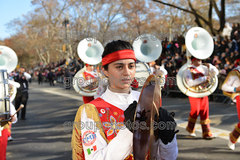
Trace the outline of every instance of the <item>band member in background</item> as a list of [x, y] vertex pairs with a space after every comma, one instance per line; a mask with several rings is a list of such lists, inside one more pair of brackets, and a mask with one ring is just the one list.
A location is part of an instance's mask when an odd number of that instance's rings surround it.
[[[86, 64], [85, 63], [86, 69], [86, 71], [81, 74], [80, 74], [79, 78], [83, 78], [84, 79], [83, 83], [80, 83], [80, 86], [83, 88], [85, 88], [89, 90], [93, 90], [97, 88], [97, 85], [98, 73], [93, 70], [95, 69], [94, 65]], [[83, 98], [84, 103], [87, 103], [93, 100], [94, 98], [94, 96], [89, 97], [85, 96], [82, 96]]]
[[[129, 121], [133, 122], [135, 110], [136, 110], [137, 102], [139, 100], [140, 92], [131, 89], [131, 84], [135, 75], [136, 69], [136, 60], [132, 45], [125, 41], [117, 40], [119, 41], [112, 41], [105, 46], [102, 56], [102, 71], [109, 80], [109, 85], [104, 93], [98, 98], [87, 104], [82, 105], [79, 109], [76, 115], [73, 128], [72, 143], [72, 160], [100, 160], [125, 159], [129, 160], [133, 158], [132, 154], [133, 148], [133, 131], [131, 127], [124, 125], [124, 121]], [[177, 158], [178, 150], [175, 131], [175, 127], [171, 130], [161, 130], [157, 140], [159, 142], [157, 146], [158, 150], [156, 159], [173, 160]], [[164, 117], [170, 121], [175, 122], [173, 118], [166, 110], [161, 107], [158, 112]], [[88, 124], [96, 124], [97, 129], [91, 128], [82, 128], [77, 124]]]
[[[205, 139], [209, 139], [216, 138], [216, 136], [212, 134], [210, 129], [209, 108], [209, 103], [208, 96], [204, 96], [206, 97], [197, 98], [193, 97], [189, 97], [189, 101], [191, 106], [191, 110], [189, 116], [188, 125], [186, 129], [190, 134], [190, 136], [195, 137], [196, 135], [194, 129], [197, 118], [200, 114], [200, 123], [202, 127], [202, 137]], [[191, 57], [191, 61], [192, 63], [186, 71], [184, 77], [189, 87], [195, 87], [200, 84], [208, 82], [211, 78], [210, 79], [209, 73], [211, 72], [217, 75], [218, 75], [218, 71], [216, 67], [210, 64], [202, 65], [202, 61], [201, 60], [194, 57]]]
[[[24, 106], [23, 110], [22, 108], [21, 111], [21, 118], [22, 120], [26, 120], [26, 109], [28, 97], [28, 80], [31, 79], [31, 75], [27, 73], [25, 68], [23, 67], [21, 67], [19, 71], [19, 73], [18, 75], [14, 77], [15, 82], [17, 82], [21, 85], [19, 86], [21, 87], [17, 88], [17, 93], [15, 99], [15, 105], [16, 111], [20, 106], [22, 103]], [[19, 118], [19, 111], [17, 114]]]
[[[156, 65], [156, 62], [154, 61], [152, 62], [150, 62], [149, 65], [150, 69], [152, 74], [160, 77], [165, 79], [168, 73], [166, 69], [165, 70], [164, 65], [162, 66]], [[160, 82], [164, 82], [164, 83], [161, 84], [162, 88], [164, 86], [165, 82], [165, 81], [166, 80]]]
[[[240, 133], [240, 94], [239, 96], [240, 90], [240, 58], [236, 60], [237, 67], [232, 70], [228, 75], [225, 80], [222, 86], [222, 90], [226, 92], [229, 92], [229, 94], [235, 94], [232, 98], [235, 103], [236, 101], [236, 105], [239, 121], [237, 125], [236, 125], [234, 129], [230, 134], [228, 145], [230, 149], [234, 150], [235, 148], [235, 144], [237, 141], [239, 137]], [[239, 94], [236, 94], [237, 93]]]
[[9, 125], [10, 123], [14, 124], [16, 123], [18, 119], [17, 120], [17, 115], [14, 115], [16, 111], [15, 108], [11, 102], [10, 103], [10, 114], [11, 118], [10, 121], [1, 121], [0, 124], [1, 122], [0, 131], [0, 160], [6, 160], [6, 154], [8, 138], [9, 132], [12, 132], [9, 129]]

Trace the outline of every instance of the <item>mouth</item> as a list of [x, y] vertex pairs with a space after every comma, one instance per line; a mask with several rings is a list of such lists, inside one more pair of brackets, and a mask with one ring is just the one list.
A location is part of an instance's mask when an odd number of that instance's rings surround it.
[[129, 84], [131, 81], [131, 79], [122, 79], [121, 81], [125, 84]]

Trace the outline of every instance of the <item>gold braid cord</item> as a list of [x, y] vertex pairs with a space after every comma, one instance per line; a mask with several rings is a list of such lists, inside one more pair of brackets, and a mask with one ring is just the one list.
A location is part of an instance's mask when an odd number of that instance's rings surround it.
[[[225, 82], [226, 84], [230, 76], [238, 76], [239, 80], [240, 78], [240, 73], [236, 70], [232, 71], [231, 71], [227, 76], [223, 84], [224, 86]], [[240, 94], [239, 93], [235, 93], [223, 91], [223, 94], [226, 96], [232, 98], [230, 99], [235, 99], [233, 98], [237, 96], [236, 95]]]
[[104, 133], [103, 129], [99, 115], [99, 114], [96, 108], [93, 104], [85, 104], [81, 106], [80, 106], [75, 117], [74, 124], [73, 123], [72, 139], [71, 143], [72, 151], [72, 159], [75, 160], [85, 160], [83, 148], [82, 144], [81, 129], [81, 116], [84, 108], [87, 115], [87, 117], [93, 119], [96, 123], [101, 135], [105, 140], [107, 143], [108, 144], [109, 142], [106, 137]]

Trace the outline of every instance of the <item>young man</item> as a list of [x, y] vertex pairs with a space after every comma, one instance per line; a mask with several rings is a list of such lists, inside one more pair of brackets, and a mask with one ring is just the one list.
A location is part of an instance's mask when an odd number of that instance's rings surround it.
[[[21, 118], [22, 120], [26, 120], [26, 109], [28, 97], [28, 82], [31, 78], [31, 75], [27, 73], [25, 68], [23, 67], [21, 67], [19, 71], [19, 73], [18, 75], [14, 77], [15, 82], [17, 82], [21, 85], [20, 86], [17, 90], [17, 93], [15, 99], [15, 105], [16, 111], [20, 106], [22, 104], [24, 105], [24, 108], [21, 109]], [[19, 116], [19, 111], [17, 114], [18, 118]]]
[[[131, 89], [131, 84], [134, 78], [136, 69], [136, 60], [132, 45], [130, 43], [119, 40], [108, 43], [105, 48], [102, 57], [103, 74], [109, 79], [109, 85], [106, 91], [98, 98], [87, 104], [82, 105], [79, 109], [76, 115], [73, 128], [72, 143], [72, 159], [85, 160], [124, 160], [122, 159], [132, 160], [133, 142], [133, 134], [131, 128], [125, 126], [124, 121], [126, 122], [134, 119], [134, 115], [136, 108], [136, 102], [133, 101], [139, 101], [140, 92]], [[178, 150], [175, 132], [175, 126], [174, 129], [165, 131], [169, 134], [164, 134], [165, 130], [160, 133], [163, 133], [157, 137], [157, 159], [173, 160], [177, 158]], [[159, 113], [174, 121], [171, 115], [166, 112], [163, 114], [164, 109], [160, 109]], [[96, 127], [92, 128], [87, 126], [92, 124]]]
[[[194, 130], [196, 121], [197, 121], [197, 118], [200, 114], [200, 123], [202, 127], [202, 137], [205, 139], [211, 139], [217, 137], [212, 134], [210, 130], [209, 109], [209, 103], [208, 96], [204, 96], [206, 97], [197, 98], [193, 97], [189, 97], [189, 101], [191, 106], [191, 110], [189, 116], [188, 125], [186, 129], [189, 132], [190, 136], [195, 137], [196, 135]], [[210, 64], [208, 64], [205, 66], [201, 64], [202, 62], [201, 60], [194, 57], [191, 57], [191, 62], [193, 63], [189, 67], [185, 72], [185, 78], [186, 82], [189, 87], [195, 87], [202, 83], [210, 81], [209, 72], [214, 72], [214, 74], [218, 75], [218, 71], [217, 68]]]
[[[240, 95], [239, 97], [240, 89], [240, 58], [236, 60], [237, 67], [232, 70], [228, 75], [225, 80], [222, 86], [222, 90], [226, 92], [224, 94], [231, 97], [236, 103], [236, 106], [239, 120], [240, 121]], [[233, 150], [235, 149], [235, 144], [237, 141], [239, 137], [240, 133], [240, 122], [239, 122], [238, 123], [230, 134], [228, 145], [229, 148]]]

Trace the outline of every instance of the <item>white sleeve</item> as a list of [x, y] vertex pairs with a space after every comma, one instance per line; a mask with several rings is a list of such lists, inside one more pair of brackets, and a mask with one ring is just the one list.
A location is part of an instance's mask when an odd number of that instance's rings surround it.
[[219, 74], [219, 70], [214, 66], [211, 64], [209, 64], [209, 72], [214, 72], [216, 76], [217, 75]]
[[227, 83], [226, 83], [222, 85], [222, 90], [228, 92], [234, 92], [234, 88], [236, 88], [232, 86], [235, 80], [239, 79], [238, 78], [237, 76], [230, 76], [228, 79]]
[[160, 68], [156, 70], [156, 75], [158, 76], [162, 76], [163, 74], [164, 78], [168, 73], [167, 71], [164, 67], [160, 66]]
[[26, 78], [28, 81], [31, 77], [31, 75], [26, 72], [23, 73], [23, 74]]
[[[93, 127], [87, 127], [85, 126], [81, 131], [82, 141], [85, 158], [87, 160], [113, 160], [111, 159], [118, 160], [122, 160], [132, 153], [133, 141], [133, 133], [131, 132], [125, 127], [119, 131], [116, 137], [108, 144], [100, 134], [99, 130]], [[81, 124], [94, 124], [94, 123], [93, 119], [87, 118], [85, 113], [83, 110], [81, 120]]]
[[16, 118], [15, 121], [11, 122], [14, 124], [18, 121], [17, 116], [17, 115], [16, 113], [15, 115], [16, 110], [13, 104], [12, 103], [11, 101], [10, 104], [10, 115], [11, 117], [14, 113], [15, 114], [14, 116]]
[[172, 142], [169, 143], [165, 145], [161, 140], [160, 138], [158, 141], [158, 145], [159, 143], [158, 148], [157, 159], [164, 160], [176, 160], [178, 155], [178, 148], [177, 144], [176, 133], [175, 136], [172, 141]]
[[189, 87], [192, 87], [200, 84], [206, 81], [207, 80], [207, 76], [205, 76], [198, 78], [194, 80], [193, 80], [191, 71], [190, 70], [186, 70], [185, 72], [185, 76], [184, 74], [187, 83]]

